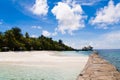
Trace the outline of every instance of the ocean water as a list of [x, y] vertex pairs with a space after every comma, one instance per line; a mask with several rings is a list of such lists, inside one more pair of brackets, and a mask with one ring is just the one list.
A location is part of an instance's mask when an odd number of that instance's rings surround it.
[[[0, 80], [76, 80], [77, 77], [80, 72], [80, 64], [78, 63], [79, 66], [75, 68], [71, 67], [72, 65], [68, 67], [43, 67], [29, 66], [25, 66], [15, 65], [0, 63]], [[72, 57], [83, 56], [87, 56], [92, 52], [80, 51], [79, 52], [73, 51], [63, 51], [61, 52], [57, 52], [52, 56], [61, 56], [59, 57], [65, 56], [69, 57], [74, 56]]]
[[64, 70], [60, 68], [48, 68], [50, 67], [45, 68], [45, 67], [43, 68], [39, 67], [41, 68], [36, 67], [38, 68], [34, 67], [25, 67], [21, 66], [9, 65], [2, 65], [1, 67], [0, 65], [1, 70], [0, 68], [0, 80], [71, 80], [75, 78], [76, 74], [78, 74], [78, 70], [80, 69], [70, 69], [72, 70], [64, 69]]
[[54, 55], [59, 56], [88, 56], [93, 52], [91, 51], [61, 51], [59, 52], [58, 52]]
[[100, 56], [105, 59], [112, 64], [120, 71], [120, 49], [104, 49], [102, 50], [97, 50]]

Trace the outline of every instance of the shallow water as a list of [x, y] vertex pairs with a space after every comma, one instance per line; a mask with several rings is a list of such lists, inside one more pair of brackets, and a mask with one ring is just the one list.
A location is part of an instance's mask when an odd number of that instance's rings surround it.
[[[56, 64], [55, 66], [41, 66], [39, 63], [39, 66], [29, 66], [15, 65], [3, 63], [0, 63], [0, 80], [76, 80], [78, 74], [79, 74], [81, 70], [81, 66], [80, 62], [82, 61], [77, 61], [79, 62], [68, 64], [70, 65], [66, 65], [69, 63], [65, 63], [67, 64], [65, 65]], [[78, 52], [72, 51], [66, 51], [62, 52], [55, 52], [54, 56], [52, 53], [52, 56], [67, 57], [72, 57], [70, 56], [78, 58], [80, 56], [89, 56], [87, 55], [91, 52], [86, 52], [82, 51]]]
[[56, 68], [48, 67], [44, 68], [46, 67], [43, 68], [39, 67], [41, 68], [35, 67], [27, 67], [11, 65], [1, 65], [0, 68], [1, 68], [0, 71], [1, 72], [3, 73], [0, 73], [0, 80], [24, 80], [22, 79], [27, 80], [43, 80], [41, 79], [48, 80], [71, 80], [75, 79], [77, 74], [78, 74], [79, 70], [78, 68], [74, 69], [70, 69], [64, 68], [65, 69], [60, 68]]

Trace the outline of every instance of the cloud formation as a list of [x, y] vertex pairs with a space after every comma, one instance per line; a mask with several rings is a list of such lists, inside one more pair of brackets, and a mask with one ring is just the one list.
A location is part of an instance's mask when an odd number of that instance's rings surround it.
[[30, 37], [34, 38], [38, 38], [38, 35], [30, 35]]
[[91, 19], [90, 23], [93, 25], [97, 25], [99, 29], [100, 28], [107, 29], [107, 26], [110, 25], [116, 24], [120, 23], [120, 3], [119, 3], [116, 5], [113, 4], [115, 3], [111, 0], [110, 0], [108, 4], [108, 5], [103, 8], [102, 8], [99, 10], [97, 12], [95, 17]]
[[78, 4], [77, 4], [71, 0], [66, 0], [68, 1], [58, 2], [59, 3], [55, 6], [54, 7], [52, 10], [52, 12], [56, 17], [56, 18], [58, 21], [58, 25], [57, 30], [61, 32], [63, 34], [67, 33], [66, 32], [70, 34], [72, 34], [73, 31], [78, 30], [86, 26], [84, 24], [84, 19], [87, 17], [82, 15], [84, 14], [84, 13], [80, 5]]
[[103, 0], [61, 0], [64, 2], [72, 2], [73, 1], [81, 5], [90, 6], [94, 5], [99, 2]]
[[43, 35], [47, 37], [48, 37], [52, 34], [46, 30], [43, 30], [42, 32], [42, 36]]
[[54, 31], [53, 33], [46, 30], [43, 30], [42, 33], [42, 35], [47, 36], [45, 37], [56, 36], [58, 34], [57, 31]]
[[120, 40], [120, 31], [114, 31], [112, 32], [111, 32], [104, 34], [103, 35], [99, 37], [99, 39], [93, 41], [95, 47], [98, 48], [109, 49], [113, 49], [117, 48], [115, 49], [120, 48], [120, 44], [119, 46]]
[[36, 0], [34, 5], [33, 5], [31, 9], [30, 7], [30, 11], [34, 14], [38, 16], [43, 16], [47, 15], [48, 11], [48, 7], [47, 0]]
[[73, 0], [82, 5], [88, 6], [91, 6], [96, 4], [101, 1], [103, 0]]
[[[120, 30], [116, 31], [113, 31], [99, 35], [98, 34], [97, 38], [95, 37], [90, 39], [86, 39], [76, 38], [78, 39], [65, 40], [65, 44], [69, 45], [77, 49], [81, 49], [82, 47], [90, 45], [92, 46], [96, 49], [119, 49], [120, 47]], [[96, 34], [95, 32], [94, 34]]]
[[33, 26], [30, 28], [35, 29], [42, 29], [42, 27], [40, 26]]

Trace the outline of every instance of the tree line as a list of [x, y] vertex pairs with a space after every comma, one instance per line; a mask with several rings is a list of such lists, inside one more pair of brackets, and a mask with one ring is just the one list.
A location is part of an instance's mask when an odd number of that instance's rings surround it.
[[46, 37], [42, 35], [37, 38], [30, 37], [28, 32], [27, 32], [23, 35], [20, 28], [16, 27], [13, 28], [9, 30], [4, 31], [6, 32], [0, 32], [0, 51], [23, 51], [38, 50], [55, 50], [59, 51], [64, 50], [74, 50], [73, 48], [68, 46], [64, 44], [62, 40], [55, 41], [51, 39], [53, 38]]

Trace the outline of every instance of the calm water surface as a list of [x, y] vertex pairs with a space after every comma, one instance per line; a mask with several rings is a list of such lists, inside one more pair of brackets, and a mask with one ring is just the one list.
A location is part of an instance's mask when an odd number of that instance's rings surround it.
[[96, 50], [99, 52], [100, 56], [107, 60], [108, 61], [112, 64], [116, 66], [119, 71], [120, 71], [120, 49], [105, 49], [103, 50]]
[[[80, 63], [78, 63], [79, 66], [74, 68], [75, 67], [71, 67], [72, 65], [68, 67], [58, 67], [60, 66], [56, 67], [43, 67], [27, 66], [22, 66], [16, 65], [4, 64], [0, 63], [0, 80], [76, 80], [78, 74], [80, 73]], [[52, 56], [61, 56], [59, 57], [65, 56], [69, 57], [73, 56], [71, 57], [84, 56], [89, 56], [87, 55], [91, 52], [80, 51], [82, 52], [70, 51], [66, 51], [62, 52], [57, 52]]]

